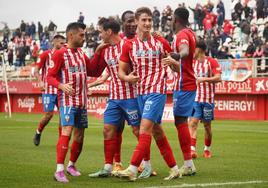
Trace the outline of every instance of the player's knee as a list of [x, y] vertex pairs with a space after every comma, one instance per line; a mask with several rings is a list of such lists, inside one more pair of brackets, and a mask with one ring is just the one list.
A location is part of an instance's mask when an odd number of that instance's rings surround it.
[[46, 119], [50, 120], [53, 116], [53, 112], [47, 112], [46, 115]]
[[139, 128], [137, 127], [132, 127], [132, 132], [138, 139], [139, 135]]
[[114, 137], [116, 132], [114, 128], [110, 125], [104, 125], [103, 132], [104, 139], [110, 139]]
[[163, 138], [164, 134], [164, 132], [161, 126], [160, 125], [156, 125], [155, 127], [154, 125], [153, 131], [153, 135], [155, 139], [155, 140], [159, 140], [159, 139]]

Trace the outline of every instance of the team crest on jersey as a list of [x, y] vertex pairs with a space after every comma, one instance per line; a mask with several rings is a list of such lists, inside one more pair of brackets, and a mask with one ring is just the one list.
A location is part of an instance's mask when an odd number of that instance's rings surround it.
[[53, 68], [54, 66], [55, 65], [53, 60], [50, 60], [49, 63], [49, 68]]
[[69, 122], [70, 116], [69, 115], [65, 115], [65, 118], [66, 122]]
[[109, 59], [107, 63], [109, 65], [115, 65], [116, 63], [116, 59], [112, 59], [114, 58], [110, 59]]

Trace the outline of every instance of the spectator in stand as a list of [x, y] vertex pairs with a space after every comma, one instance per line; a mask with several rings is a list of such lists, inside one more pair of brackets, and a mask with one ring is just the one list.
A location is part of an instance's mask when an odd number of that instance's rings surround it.
[[230, 37], [233, 33], [234, 27], [230, 21], [226, 20], [224, 22], [224, 27], [223, 25], [224, 30], [222, 36], [222, 42], [224, 43], [226, 39], [226, 38]]
[[14, 38], [11, 38], [11, 39], [8, 44], [8, 50], [7, 48], [8, 52], [7, 50], [8, 58], [9, 66], [12, 66], [13, 64], [14, 50], [15, 46], [13, 40], [14, 42]]
[[154, 31], [158, 31], [159, 30], [160, 18], [160, 13], [158, 9], [156, 8], [158, 7], [154, 7], [153, 15], [152, 20], [153, 18], [153, 27]]
[[42, 51], [48, 50], [49, 48], [49, 44], [48, 40], [44, 35], [40, 43], [40, 47]]
[[208, 0], [207, 4], [204, 6], [206, 6], [206, 10], [210, 13], [211, 12], [213, 12], [214, 4], [211, 0]]
[[42, 38], [43, 32], [43, 27], [40, 21], [38, 23], [38, 32], [39, 40], [43, 39]]
[[236, 17], [237, 18], [233, 20], [238, 20], [236, 19], [240, 20], [241, 20], [242, 13], [243, 11], [243, 7], [241, 3], [241, 0], [238, 0], [238, 1], [235, 6], [234, 8], [236, 16]]
[[221, 46], [219, 51], [218, 54], [218, 59], [231, 59], [229, 58], [234, 59], [234, 58], [229, 52], [229, 48], [226, 46]]
[[263, 37], [265, 40], [265, 42], [268, 42], [268, 21], [266, 21], [265, 26], [263, 33]]
[[252, 58], [255, 51], [255, 48], [252, 42], [249, 42], [249, 44], [246, 50], [245, 55], [246, 58]]
[[191, 8], [190, 5], [188, 8], [193, 11], [194, 17], [194, 31], [196, 31], [197, 27], [196, 28], [197, 24], [199, 27], [199, 31], [201, 29], [199, 23], [200, 15], [201, 17], [200, 10], [200, 6], [202, 6], [198, 3], [197, 3], [195, 8]]
[[167, 17], [167, 14], [165, 10], [163, 10], [161, 20], [161, 30], [162, 32], [166, 32]]
[[50, 20], [50, 22], [48, 26], [48, 30], [50, 42], [51, 40], [55, 34], [57, 29], [57, 24], [56, 26], [54, 22]]
[[213, 29], [211, 16], [208, 14], [207, 14], [203, 21], [204, 29], [204, 33], [208, 35], [209, 38], [211, 35], [212, 29]]
[[243, 7], [243, 8], [245, 19], [247, 19], [251, 21], [253, 17], [253, 10], [248, 6], [247, 2], [244, 2]]
[[220, 40], [218, 36], [215, 36], [217, 35], [213, 32], [212, 31], [211, 35], [212, 36], [206, 39], [207, 50], [207, 54], [211, 55], [209, 54], [211, 54], [212, 57], [215, 58], [218, 56], [218, 50], [220, 42]]
[[256, 8], [257, 14], [257, 19], [262, 18], [264, 18], [264, 0], [256, 0], [256, 2], [257, 10]]
[[22, 42], [18, 45], [20, 46], [16, 49], [17, 51], [16, 50], [17, 62], [18, 62], [17, 65], [20, 66], [25, 66], [25, 62], [26, 52], [27, 51], [26, 48], [25, 42]]
[[264, 52], [263, 51], [262, 45], [259, 45], [253, 55], [253, 58], [258, 58], [262, 57]]
[[242, 42], [243, 44], [247, 44], [249, 42], [250, 30], [250, 24], [248, 20], [251, 18], [244, 20], [243, 19], [240, 23], [240, 25], [242, 36]]
[[222, 13], [218, 7], [217, 9], [217, 24], [219, 29], [221, 29], [222, 26], [224, 21], [224, 16], [223, 11]]
[[216, 7], [217, 9], [217, 11], [218, 9], [221, 14], [222, 12], [223, 20], [225, 20], [225, 11], [224, 2], [223, 4], [222, 0], [219, 0], [219, 1]]
[[7, 24], [7, 23], [4, 24], [3, 33], [3, 40], [7, 39], [8, 42], [9, 40], [10, 30]]
[[29, 28], [30, 32], [30, 36], [33, 38], [31, 39], [35, 39], [36, 30], [36, 26], [33, 21], [30, 26], [30, 30]]
[[25, 35], [30, 36], [30, 26], [28, 22], [27, 21], [25, 31]]
[[39, 57], [38, 51], [39, 53], [39, 48], [36, 42], [34, 40], [33, 44], [33, 48], [32, 53], [33, 62], [36, 63], [37, 61], [38, 55]]
[[84, 18], [85, 18], [82, 12], [80, 12], [79, 15], [78, 22], [80, 23], [84, 23]]
[[26, 25], [24, 21], [22, 19], [21, 21], [20, 28], [20, 32], [23, 33], [25, 33], [26, 29]]

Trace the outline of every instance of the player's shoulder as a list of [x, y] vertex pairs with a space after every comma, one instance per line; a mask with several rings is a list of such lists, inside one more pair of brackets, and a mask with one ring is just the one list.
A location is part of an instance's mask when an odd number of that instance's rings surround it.
[[206, 58], [209, 62], [214, 64], [219, 62], [216, 60], [216, 59], [209, 56], [206, 56]]

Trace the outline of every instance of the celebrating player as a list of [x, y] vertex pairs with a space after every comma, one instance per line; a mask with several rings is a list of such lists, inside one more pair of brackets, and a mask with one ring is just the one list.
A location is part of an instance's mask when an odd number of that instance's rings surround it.
[[117, 176], [129, 179], [131, 181], [135, 181], [137, 178], [138, 167], [144, 157], [150, 150], [152, 133], [163, 158], [171, 169], [170, 175], [164, 179], [168, 180], [176, 178], [180, 176], [179, 171], [170, 146], [163, 130], [161, 126], [160, 126], [166, 98], [166, 68], [160, 63], [165, 51], [170, 52], [171, 49], [167, 41], [162, 38], [153, 37], [150, 33], [152, 26], [152, 13], [150, 9], [146, 7], [140, 7], [135, 14], [135, 18], [137, 25], [137, 36], [131, 40], [127, 41], [122, 48], [123, 49], [119, 63], [119, 77], [124, 81], [137, 84], [138, 100], [139, 109], [142, 116], [139, 133], [139, 141], [133, 153], [130, 166], [125, 170], [118, 172]]
[[81, 23], [75, 22], [69, 24], [66, 29], [67, 42], [67, 46], [62, 48], [54, 53], [53, 55], [48, 74], [48, 83], [61, 90], [59, 94], [60, 106], [60, 115], [62, 128], [62, 132], [57, 145], [57, 168], [54, 176], [55, 180], [64, 183], [69, 182], [64, 173], [64, 163], [68, 148], [71, 134], [73, 131], [73, 142], [71, 148], [70, 160], [66, 171], [72, 176], [79, 176], [82, 174], [76, 169], [75, 164], [82, 150], [84, 134], [84, 129], [88, 127], [86, 106], [87, 102], [87, 76], [92, 76], [99, 77], [105, 68], [105, 63], [92, 64], [88, 58], [81, 49], [85, 40], [85, 25]]
[[[35, 69], [35, 76], [39, 79], [37, 80], [41, 83], [42, 89], [42, 101], [44, 108], [45, 115], [40, 121], [34, 137], [33, 140], [34, 144], [37, 146], [40, 144], [41, 134], [43, 130], [48, 123], [52, 119], [55, 105], [58, 106], [57, 93], [57, 88], [52, 86], [47, 83], [47, 76], [49, 65], [50, 60], [52, 55], [55, 51], [55, 50], [59, 50], [65, 43], [65, 37], [61, 35], [55, 35], [52, 40], [53, 48], [52, 50], [48, 50], [43, 52], [40, 56], [40, 60], [37, 64], [37, 66]], [[59, 124], [59, 136], [61, 131], [61, 126]], [[39, 72], [41, 68], [42, 72], [42, 74], [40, 77]]]
[[197, 91], [194, 104], [194, 111], [189, 124], [190, 124], [191, 142], [191, 147], [192, 157], [195, 158], [197, 157], [196, 146], [197, 130], [198, 124], [200, 120], [203, 122], [205, 130], [205, 138], [204, 144], [205, 144], [203, 156], [206, 158], [211, 158], [211, 153], [210, 148], [212, 139], [211, 122], [214, 118], [214, 103], [215, 87], [215, 83], [220, 82], [221, 80], [221, 68], [217, 61], [210, 57], [205, 56], [206, 45], [203, 39], [197, 42], [195, 53], [194, 56], [195, 60], [193, 65], [195, 74], [197, 78]]

